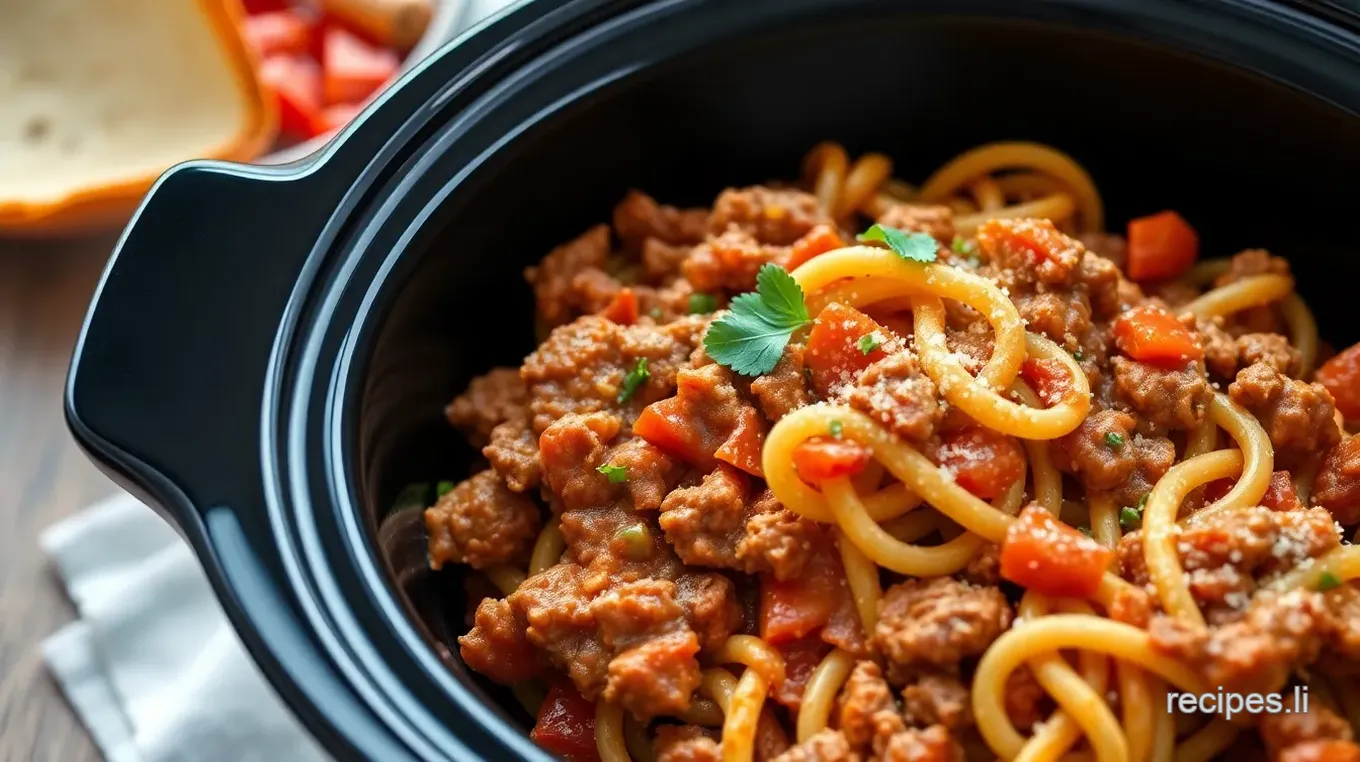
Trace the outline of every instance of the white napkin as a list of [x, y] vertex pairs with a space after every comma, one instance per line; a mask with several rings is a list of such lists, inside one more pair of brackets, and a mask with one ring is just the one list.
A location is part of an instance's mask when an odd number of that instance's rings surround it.
[[[77, 608], [78, 620], [48, 638], [43, 645], [44, 660], [109, 762], [325, 762], [328, 758], [268, 686], [229, 624], [190, 548], [156, 513], [130, 496], [119, 494], [49, 528], [40, 539]], [[463, 31], [515, 0], [465, 0], [466, 6], [452, 28]]]
[[39, 540], [65, 583], [80, 618], [46, 640], [42, 651], [49, 667], [109, 762], [322, 762], [328, 758], [282, 704], [251, 661], [214, 597], [204, 574], [187, 545], [158, 515], [129, 495], [118, 495], [48, 529]]

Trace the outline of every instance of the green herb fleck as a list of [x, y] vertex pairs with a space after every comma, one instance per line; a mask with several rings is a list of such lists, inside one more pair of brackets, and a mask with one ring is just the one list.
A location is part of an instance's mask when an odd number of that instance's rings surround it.
[[961, 255], [971, 255], [976, 251], [973, 243], [962, 237], [956, 235], [951, 243], [951, 250], [955, 253]]
[[841, 439], [843, 435], [843, 423], [839, 420], [832, 420], [829, 424], [829, 432], [833, 439]]
[[1121, 526], [1126, 529], [1132, 529], [1136, 528], [1141, 524], [1142, 518], [1142, 514], [1141, 509], [1127, 506], [1120, 509], [1119, 520]]
[[442, 497], [454, 489], [454, 482], [445, 480], [443, 481], [439, 481], [436, 486], [436, 490], [437, 496]]
[[618, 484], [627, 481], [627, 468], [623, 466], [619, 466], [606, 463], [597, 468], [598, 472], [605, 475], [611, 484]]
[[1122, 434], [1115, 432], [1106, 432], [1104, 439], [1105, 443], [1109, 448], [1116, 449], [1123, 446], [1125, 443], [1125, 438]]
[[663, 317], [663, 313], [661, 307], [654, 307], [649, 310], [648, 314], [655, 320], [661, 320]]
[[646, 357], [638, 359], [635, 366], [626, 376], [621, 390], [617, 398], [618, 403], [625, 403], [633, 397], [639, 387], [651, 377], [648, 368], [648, 361]]
[[1084, 359], [1084, 351], [1079, 347], [1072, 351], [1072, 355], [1075, 360], [1080, 361]]
[[860, 352], [864, 355], [868, 355], [881, 346], [882, 342], [882, 336], [875, 331], [861, 337], [858, 341], [857, 346]]
[[801, 288], [787, 271], [775, 264], [767, 263], [757, 273], [757, 292], [741, 294], [731, 300], [728, 311], [711, 325], [704, 339], [704, 345], [709, 355], [720, 364], [742, 375], [756, 376], [768, 373], [775, 367], [793, 333], [811, 322], [805, 305]]
[[1324, 571], [1319, 577], [1316, 589], [1319, 591], [1324, 591], [1333, 589], [1341, 585], [1341, 580], [1333, 573], [1329, 571]]
[[1147, 504], [1150, 497], [1150, 493], [1144, 493], [1137, 502], [1135, 508], [1141, 513], [1145, 508]]
[[701, 292], [697, 292], [690, 295], [688, 302], [688, 309], [690, 314], [707, 314], [713, 312], [717, 309], [717, 299], [714, 295]]
[[875, 224], [856, 238], [862, 242], [883, 242], [903, 259], [919, 262], [932, 262], [936, 260], [938, 244], [933, 237], [924, 233], [908, 233], [891, 227]]
[[1088, 537], [1093, 537], [1093, 534], [1091, 528], [1087, 526], [1078, 526], [1077, 529], [1084, 535]]
[[623, 544], [624, 555], [633, 560], [642, 560], [650, 557], [653, 547], [651, 532], [645, 524], [637, 523], [618, 530], [616, 536]]

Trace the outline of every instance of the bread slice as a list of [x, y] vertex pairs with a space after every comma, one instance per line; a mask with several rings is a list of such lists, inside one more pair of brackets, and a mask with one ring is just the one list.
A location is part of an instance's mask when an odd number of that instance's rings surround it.
[[242, 87], [237, 66], [199, 0], [0, 0], [0, 208], [11, 202], [42, 207], [107, 186], [147, 181], [173, 164], [193, 158], [217, 155], [254, 126], [250, 92]]

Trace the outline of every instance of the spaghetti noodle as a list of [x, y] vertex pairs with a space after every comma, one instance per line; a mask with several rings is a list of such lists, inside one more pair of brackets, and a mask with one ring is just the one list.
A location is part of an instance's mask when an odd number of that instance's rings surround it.
[[[676, 210], [634, 193], [615, 210], [613, 232], [596, 228], [530, 270], [546, 342], [517, 372], [488, 376], [448, 408], [449, 418], [483, 448], [492, 472], [443, 494], [427, 512], [432, 560], [469, 563], [503, 594], [480, 602], [460, 652], [470, 667], [509, 686], [538, 721], [532, 737], [555, 754], [612, 762], [720, 758], [725, 762], [776, 759], [794, 736], [786, 759], [1200, 762], [1226, 757], [1268, 718], [1186, 717], [1172, 710], [1171, 691], [1200, 693], [1225, 683], [1278, 691], [1315, 657], [1360, 660], [1360, 646], [1323, 634], [1344, 629], [1360, 559], [1333, 522], [1360, 523], [1360, 472], [1333, 400], [1360, 379], [1332, 360], [1319, 369], [1318, 328], [1284, 262], [1259, 250], [1198, 262], [1198, 236], [1173, 212], [1133, 220], [1126, 240], [1104, 235], [1104, 207], [1090, 175], [1070, 156], [1038, 143], [994, 143], [963, 153], [916, 186], [893, 177], [893, 160], [826, 142], [806, 155], [802, 188], [729, 189], [709, 210]], [[1350, 726], [1360, 723], [1360, 688], [1342, 673], [1308, 678], [1327, 717], [1302, 738], [1262, 733], [1274, 759], [1301, 743], [1354, 751]], [[1279, 621], [1300, 644], [1274, 647]]]

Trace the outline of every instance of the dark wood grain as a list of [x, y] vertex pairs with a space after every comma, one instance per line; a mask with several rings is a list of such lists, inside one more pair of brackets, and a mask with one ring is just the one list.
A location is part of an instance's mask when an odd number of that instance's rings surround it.
[[41, 641], [72, 618], [71, 607], [37, 544], [38, 534], [48, 525], [115, 491], [114, 485], [97, 471], [77, 448], [63, 423], [61, 400], [64, 376], [84, 312], [114, 241], [106, 238], [56, 243], [0, 241], [0, 762], [85, 762], [101, 758], [80, 722], [73, 714], [44, 666], [39, 648]]

